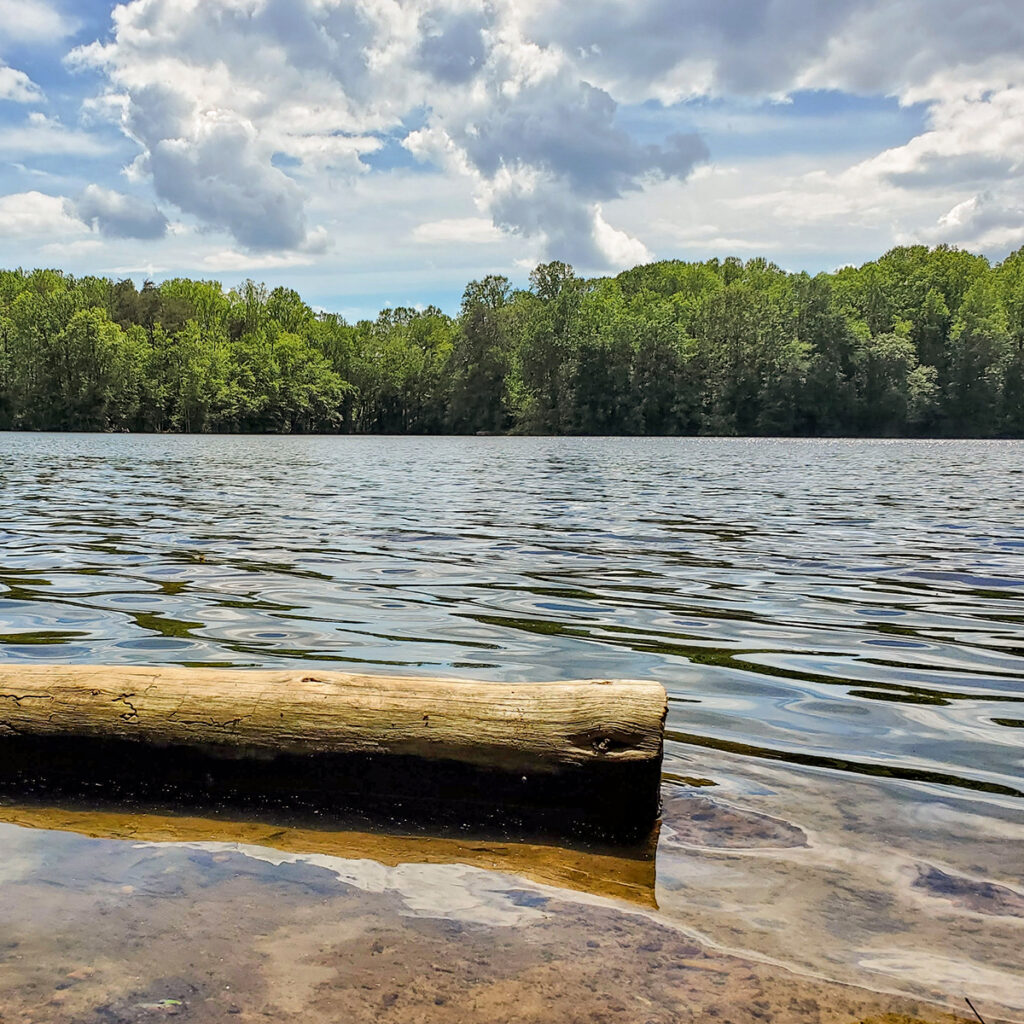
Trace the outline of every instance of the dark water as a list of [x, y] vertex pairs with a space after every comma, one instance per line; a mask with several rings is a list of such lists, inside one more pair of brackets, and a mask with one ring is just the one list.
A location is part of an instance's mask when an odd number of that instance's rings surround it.
[[[809, 837], [810, 854], [724, 860], [670, 827], [658, 859], [661, 909], [721, 941], [817, 970], [881, 972], [887, 983], [937, 987], [987, 961], [992, 991], [1007, 1006], [1016, 981], [995, 965], [1022, 933], [1006, 913], [968, 950], [947, 915], [956, 901], [933, 882], [953, 872], [989, 885], [1020, 885], [1024, 874], [1024, 442], [886, 442], [681, 439], [317, 438], [0, 435], [0, 657], [3, 661], [279, 665], [294, 663], [505, 680], [608, 676], [657, 678], [671, 693], [665, 773], [667, 799], [696, 800], [686, 780], [715, 783], [699, 793], [792, 823]], [[843, 860], [864, 884], [889, 869], [885, 908], [863, 911], [858, 926], [826, 908], [835, 891], [826, 868]], [[901, 939], [897, 956], [878, 937], [910, 928], [923, 893], [934, 900], [928, 933]], [[751, 910], [791, 889], [797, 871], [805, 896], [754, 928]], [[825, 937], [815, 951], [782, 938], [796, 923]], [[703, 911], [693, 909], [697, 876], [705, 897]]]

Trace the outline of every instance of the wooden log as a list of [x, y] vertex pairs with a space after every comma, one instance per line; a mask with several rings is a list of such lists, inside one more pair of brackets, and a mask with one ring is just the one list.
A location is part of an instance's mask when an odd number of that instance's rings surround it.
[[431, 759], [442, 758], [511, 771], [557, 771], [559, 767], [660, 760], [667, 694], [656, 682], [596, 680], [577, 682], [502, 684], [449, 679], [373, 676], [328, 672], [159, 667], [0, 665], [0, 733], [45, 736], [63, 735], [126, 739], [164, 746], [178, 745], [253, 752], [399, 754]]
[[[272, 780], [280, 792], [286, 778], [303, 790], [359, 792], [371, 798], [375, 779], [382, 799], [404, 796], [407, 803], [464, 798], [476, 802], [577, 806], [648, 829], [656, 814], [667, 694], [656, 682], [599, 680], [512, 684], [403, 677], [381, 677], [314, 670], [303, 671], [165, 667], [0, 665], [0, 772], [4, 771], [4, 755], [23, 753], [43, 773], [63, 757], [71, 766], [98, 758], [113, 767], [127, 759], [133, 772], [175, 776], [175, 786], [210, 775], [225, 776], [233, 788]], [[246, 762], [245, 770], [222, 768], [231, 760]], [[195, 770], [184, 780], [179, 769], [191, 761]], [[273, 772], [256, 768], [273, 760]]]

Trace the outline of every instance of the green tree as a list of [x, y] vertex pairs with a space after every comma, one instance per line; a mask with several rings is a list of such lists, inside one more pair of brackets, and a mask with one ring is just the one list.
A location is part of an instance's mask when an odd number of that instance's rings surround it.
[[[913, 344], [908, 338], [894, 333], [887, 333], [868, 339], [859, 356], [857, 378], [861, 432], [873, 436], [894, 436], [905, 432], [911, 400], [910, 376], [917, 367], [917, 359]], [[919, 386], [926, 382], [920, 378], [915, 378]]]
[[512, 417], [506, 383], [512, 359], [512, 343], [509, 319], [510, 282], [504, 276], [490, 275], [467, 286], [463, 297], [459, 331], [451, 355], [452, 377], [452, 395], [449, 410], [449, 423], [456, 432], [503, 432], [512, 425]]
[[396, 308], [352, 326], [336, 314], [315, 312], [294, 290], [247, 281], [227, 293], [219, 282], [178, 278], [156, 283], [69, 275], [51, 269], [0, 271], [0, 427], [101, 430], [474, 432], [971, 435], [1024, 435], [1024, 249], [993, 268], [983, 257], [950, 247], [902, 246], [860, 266], [814, 276], [788, 273], [764, 259], [655, 262], [606, 278], [583, 280], [564, 262], [541, 263], [530, 276], [530, 288], [514, 292], [507, 278], [491, 275], [468, 285], [457, 320], [436, 309]]
[[991, 278], [986, 276], [977, 280], [967, 291], [952, 328], [950, 340], [949, 402], [947, 408], [948, 421], [954, 433], [985, 436], [995, 433], [999, 427], [1004, 377], [1010, 350], [1010, 340], [1006, 317], [999, 301], [998, 293]]

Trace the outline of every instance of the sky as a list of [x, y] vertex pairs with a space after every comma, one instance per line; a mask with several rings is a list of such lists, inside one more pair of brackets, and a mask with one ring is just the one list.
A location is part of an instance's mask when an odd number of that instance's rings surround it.
[[312, 305], [356, 319], [390, 305], [437, 305], [454, 313], [467, 281], [494, 272], [523, 284], [536, 263], [560, 258], [590, 277], [652, 260], [765, 256], [789, 270], [822, 271], [874, 258], [893, 245], [948, 242], [999, 259], [1024, 244], [1024, 7], [1016, 0], [587, 0], [129, 0], [0, 0], [0, 266], [47, 266], [138, 281], [190, 275], [234, 285], [248, 277], [296, 288]]

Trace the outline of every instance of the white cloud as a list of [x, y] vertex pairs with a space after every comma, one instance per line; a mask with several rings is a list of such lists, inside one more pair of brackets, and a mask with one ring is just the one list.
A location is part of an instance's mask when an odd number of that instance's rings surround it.
[[301, 247], [307, 236], [303, 193], [297, 182], [273, 165], [255, 124], [231, 111], [217, 109], [192, 112], [187, 129], [172, 128], [183, 133], [170, 136], [147, 132], [139, 116], [128, 121], [148, 149], [141, 166], [151, 174], [157, 194], [199, 218], [203, 223], [227, 229], [243, 244], [253, 249], [292, 249]]
[[87, 229], [81, 221], [67, 213], [65, 206], [65, 200], [61, 197], [51, 196], [35, 191], [0, 196], [0, 235], [5, 237], [30, 238], [45, 238], [51, 236], [63, 238], [84, 233]]
[[412, 239], [418, 243], [434, 245], [439, 244], [470, 244], [474, 245], [492, 243], [500, 239], [501, 235], [489, 219], [477, 217], [466, 217], [462, 218], [451, 218], [422, 223], [416, 226], [412, 233]]
[[523, 0], [525, 30], [540, 43], [557, 46], [574, 55], [588, 79], [633, 102], [653, 97], [668, 103], [703, 95], [767, 95], [785, 93], [808, 63], [818, 57], [832, 35], [843, 29], [854, 11], [865, 4], [856, 2], [807, 4], [806, 0], [596, 0], [586, 4], [545, 2], [541, 0]]
[[626, 233], [615, 229], [604, 220], [602, 209], [599, 205], [594, 212], [594, 224], [593, 241], [595, 249], [603, 255], [609, 266], [617, 268], [627, 268], [653, 260], [653, 255], [642, 242]]
[[102, 235], [117, 238], [134, 238], [151, 240], [161, 238], [166, 234], [168, 227], [167, 219], [156, 206], [132, 196], [90, 184], [75, 201], [68, 204], [68, 212], [94, 228]]
[[1022, 66], [1022, 86], [1006, 86], [995, 89], [978, 89], [975, 83], [960, 81], [948, 74], [932, 79], [929, 85], [917, 87], [919, 94], [927, 89], [933, 98], [929, 129], [902, 146], [892, 148], [858, 166], [851, 172], [869, 178], [879, 177], [909, 187], [945, 186], [996, 178], [1017, 177], [1024, 173], [1024, 70]]
[[63, 15], [51, 5], [41, 0], [0, 0], [0, 49], [12, 43], [45, 43], [63, 39], [75, 30], [75, 22]]
[[313, 262], [313, 257], [297, 253], [271, 254], [258, 254], [228, 249], [214, 252], [207, 255], [202, 259], [203, 266], [214, 271], [252, 271], [308, 265]]
[[670, 103], [693, 96], [783, 96], [799, 88], [831, 88], [869, 95], [903, 95], [940, 72], [988, 67], [1003, 60], [1017, 64], [1024, 49], [1024, 25], [1017, 0], [984, 0], [968, 5], [959, 0], [846, 0], [842, 3], [809, 3], [805, 0], [592, 0], [587, 5], [546, 0], [519, 0], [524, 33], [541, 45], [554, 45], [574, 55], [586, 78], [623, 98], [638, 101], [654, 97]]
[[951, 205], [943, 195], [921, 190], [911, 192], [882, 181], [868, 194], [847, 181], [842, 156], [816, 157], [790, 154], [747, 159], [742, 164], [712, 165], [686, 183], [664, 182], [610, 204], [607, 216], [629, 234], [641, 237], [655, 253], [693, 259], [767, 254], [791, 269], [833, 268], [843, 263], [874, 258], [898, 240], [910, 239], [914, 229], [934, 223]]
[[[1014, 0], [992, 0], [968, 5], [956, 0], [854, 0], [841, 4], [808, 4], [803, 0], [640, 0], [596, 0], [585, 6], [523, 0], [525, 23], [532, 38], [578, 54], [578, 65], [595, 82], [622, 99], [673, 102], [701, 96], [783, 98], [800, 89], [831, 89], [871, 96], [895, 96], [903, 104], [924, 104], [929, 119], [925, 132], [849, 168], [824, 166], [809, 155], [790, 179], [761, 178], [755, 162], [745, 171], [746, 193], [701, 208], [702, 219], [712, 209], [718, 219], [708, 239], [743, 241], [724, 202], [745, 210], [758, 237], [771, 244], [759, 227], [771, 225], [782, 234], [789, 233], [781, 221], [844, 232], [852, 226], [883, 234], [883, 246], [896, 238], [958, 241], [982, 248], [1003, 247], [1021, 237], [1016, 224], [1024, 162], [1024, 20]], [[934, 218], [934, 211], [982, 196], [973, 228]], [[730, 194], [718, 176], [714, 188]]]
[[940, 77], [959, 82], [980, 75], [983, 79], [1000, 78], [999, 69], [1013, 68], [1019, 73], [1024, 44], [1024, 25], [1017, 0], [984, 0], [968, 5], [959, 0], [861, 0], [841, 6], [849, 15], [841, 31], [830, 35], [796, 81], [798, 85], [822, 88], [836, 88], [863, 94], [886, 94], [899, 96], [910, 103], [933, 99], [935, 93], [928, 84]]
[[62, 266], [73, 260], [85, 257], [93, 261], [103, 248], [103, 243], [95, 238], [85, 238], [68, 241], [53, 242], [42, 245], [38, 250], [39, 255], [51, 263]]
[[490, 49], [487, 62], [474, 87], [450, 98], [443, 107], [437, 107], [427, 126], [409, 136], [406, 144], [412, 152], [433, 157], [454, 172], [466, 173], [476, 180], [478, 199], [500, 228], [544, 241], [547, 254], [586, 268], [618, 267], [633, 254], [648, 253], [642, 243], [612, 228], [601, 217], [600, 204], [641, 188], [650, 177], [685, 179], [708, 152], [697, 136], [673, 134], [659, 144], [640, 144], [616, 123], [617, 103], [610, 94], [580, 79], [573, 65], [564, 56], [523, 39], [510, 24]]
[[1024, 200], [1019, 191], [1014, 194], [995, 195], [989, 192], [977, 194], [959, 203], [940, 217], [934, 226], [919, 233], [925, 241], [948, 242], [1002, 256], [1024, 244]]
[[29, 103], [38, 102], [44, 99], [42, 93], [36, 84], [23, 72], [0, 62], [0, 99], [20, 103]]
[[[1024, 88], [1005, 77], [981, 78], [960, 68], [939, 73], [912, 88], [917, 102], [930, 98], [926, 130], [907, 141], [846, 168], [812, 171], [788, 182], [778, 190], [759, 189], [735, 202], [760, 216], [781, 214], [803, 224], [885, 226], [890, 236], [882, 245], [920, 241], [961, 245], [999, 257], [1024, 240], [1020, 225], [1024, 174]], [[1024, 62], [1022, 58], [1019, 79], [1024, 86]]]
[[69, 129], [57, 118], [48, 116], [40, 112], [31, 112], [22, 122], [0, 125], [0, 150], [10, 157], [28, 155], [78, 155], [101, 156], [109, 153], [109, 146], [96, 136], [80, 130]]
[[[115, 8], [110, 36], [73, 52], [68, 63], [100, 70], [105, 91], [84, 104], [91, 122], [113, 117], [138, 150], [126, 173], [136, 195], [151, 189], [159, 206], [181, 220], [170, 228], [155, 205], [114, 192], [82, 193], [70, 207], [99, 233], [144, 235], [193, 265], [233, 269], [311, 266], [330, 249], [332, 267], [360, 272], [368, 260], [411, 273], [415, 263], [461, 268], [479, 259], [480, 245], [505, 266], [540, 257], [565, 258], [586, 273], [680, 252], [720, 256], [723, 249], [799, 253], [886, 246], [896, 239], [944, 240], [997, 249], [1018, 239], [1024, 155], [1024, 23], [1015, 0], [855, 0], [812, 5], [802, 0], [510, 0], [129, 0]], [[657, 128], [680, 116], [649, 104], [640, 127], [622, 117], [621, 104], [725, 96], [744, 114], [732, 126], [765, 136], [767, 124], [794, 128], [782, 105], [761, 114], [763, 99], [785, 100], [800, 89], [834, 89], [922, 105], [925, 125], [915, 136], [867, 157], [822, 152], [822, 144], [782, 160], [768, 155], [709, 164], [700, 138]], [[44, 154], [102, 156], [110, 147], [91, 134], [38, 113], [0, 128], [0, 146], [16, 160]], [[22, 35], [66, 32], [67, 21], [41, 0], [0, 0], [0, 11], [27, 11]], [[0, 96], [27, 102], [41, 97], [26, 75], [0, 64]], [[401, 145], [429, 168], [378, 172]], [[718, 105], [694, 105], [694, 123], [709, 123]], [[83, 181], [47, 184], [78, 196]], [[802, 120], [808, 142], [822, 118]]]
[[[71, 63], [101, 68], [109, 78], [109, 95], [94, 107], [120, 108], [124, 131], [141, 146], [134, 174], [151, 178], [157, 195], [209, 226], [227, 230], [245, 249], [270, 251], [308, 248], [311, 230], [306, 218], [314, 194], [339, 178], [350, 182], [369, 170], [359, 157], [380, 148], [382, 134], [405, 139], [411, 152], [437, 159], [450, 174], [464, 174], [495, 223], [521, 235], [547, 239], [549, 252], [606, 266], [611, 252], [626, 253], [620, 234], [599, 219], [597, 204], [643, 186], [648, 176], [685, 176], [705, 155], [700, 141], [675, 135], [659, 143], [640, 144], [616, 125], [616, 102], [608, 93], [585, 82], [561, 49], [540, 47], [519, 33], [519, 8], [509, 0], [214, 0], [185, 4], [164, 0], [134, 0], [115, 9], [113, 40], [76, 50]], [[404, 124], [426, 120], [410, 134]], [[548, 223], [541, 229], [537, 211], [544, 211]]]

